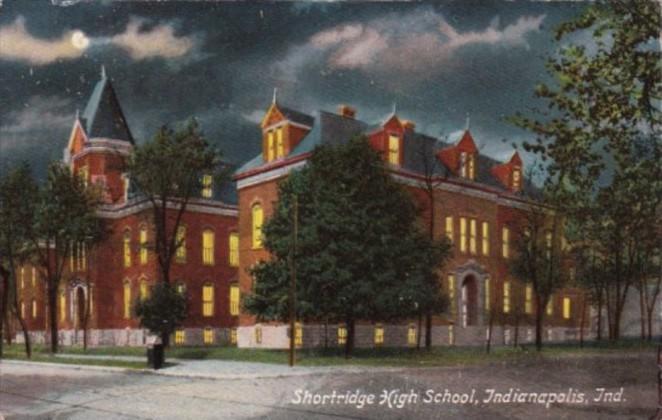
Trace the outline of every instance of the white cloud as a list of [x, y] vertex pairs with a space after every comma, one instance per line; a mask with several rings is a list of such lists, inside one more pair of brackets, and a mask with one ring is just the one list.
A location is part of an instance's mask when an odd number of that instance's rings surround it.
[[0, 28], [0, 59], [6, 59], [20, 61], [35, 65], [41, 65], [50, 63], [60, 59], [72, 59], [80, 57], [83, 53], [83, 50], [76, 48], [70, 40], [75, 31], [69, 31], [63, 34], [60, 38], [52, 40], [33, 37], [25, 28], [25, 20], [22, 16], [18, 16], [13, 23]]
[[179, 37], [175, 35], [175, 27], [171, 24], [159, 24], [148, 30], [141, 30], [146, 21], [140, 18], [132, 17], [124, 32], [114, 36], [110, 39], [110, 43], [123, 49], [135, 60], [141, 60], [154, 57], [173, 58], [182, 57], [191, 51], [196, 45], [196, 39], [192, 36], [183, 36]]
[[243, 113], [241, 114], [242, 118], [249, 122], [257, 124], [260, 124], [265, 115], [266, 110], [262, 109], [256, 109], [248, 113]]

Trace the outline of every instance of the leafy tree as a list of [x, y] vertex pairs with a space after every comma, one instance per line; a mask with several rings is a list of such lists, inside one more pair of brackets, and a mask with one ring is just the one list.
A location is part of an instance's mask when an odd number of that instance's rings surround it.
[[660, 133], [662, 88], [662, 63], [658, 40], [662, 20], [659, 2], [610, 1], [591, 4], [581, 16], [560, 26], [556, 32], [557, 41], [584, 30], [592, 35], [589, 45], [569, 43], [561, 47], [557, 56], [548, 61], [548, 70], [555, 84], [539, 84], [535, 94], [547, 103], [548, 111], [539, 113], [535, 119], [518, 114], [510, 120], [537, 135], [535, 142], [525, 144], [525, 148], [539, 155], [548, 162], [546, 179], [559, 187], [555, 194], [556, 204], [565, 210], [576, 239], [590, 245], [599, 254], [608, 275], [603, 291], [608, 315], [610, 338], [618, 339], [620, 332], [620, 319], [629, 289], [641, 279], [644, 261], [650, 253], [642, 246], [641, 235], [659, 222], [659, 207], [662, 194], [662, 175], [659, 163], [662, 145]]
[[27, 231], [26, 220], [32, 220], [31, 207], [30, 201], [36, 197], [38, 188], [32, 178], [29, 166], [25, 164], [21, 164], [7, 173], [0, 181], [0, 276], [2, 280], [2, 297], [0, 319], [0, 356], [2, 347], [3, 327], [11, 311], [18, 321], [23, 333], [26, 355], [31, 357], [31, 341], [26, 325], [19, 308], [17, 285], [17, 268], [29, 258], [26, 251]]
[[164, 282], [159, 282], [154, 285], [150, 294], [147, 298], [137, 300], [134, 307], [136, 315], [140, 318], [140, 323], [141, 327], [146, 328], [152, 333], [165, 337], [169, 336], [180, 326], [187, 315], [187, 303], [185, 297], [180, 293], [171, 284]]
[[130, 179], [140, 193], [148, 199], [151, 205], [151, 220], [155, 233], [154, 242], [148, 246], [155, 251], [162, 281], [169, 283], [171, 265], [177, 250], [182, 244], [177, 238], [177, 232], [190, 201], [201, 192], [203, 176], [211, 176], [217, 185], [222, 181], [226, 173], [220, 169], [220, 153], [211, 147], [200, 130], [196, 120], [191, 118], [186, 125], [175, 130], [166, 126], [161, 127], [152, 140], [134, 148], [127, 165], [127, 171]]
[[[411, 316], [424, 311], [442, 311], [445, 307], [435, 271], [448, 255], [448, 244], [432, 242], [418, 230], [416, 209], [411, 197], [388, 173], [380, 156], [370, 147], [365, 138], [361, 137], [339, 146], [322, 145], [316, 149], [305, 168], [292, 174], [279, 185], [279, 201], [272, 216], [263, 227], [264, 243], [274, 258], [258, 263], [251, 271], [255, 280], [253, 294], [245, 298], [244, 306], [261, 319], [288, 320], [289, 259], [292, 255], [298, 278], [296, 294], [298, 319], [322, 319], [346, 323], [348, 333], [345, 354], [350, 355], [354, 345], [355, 322], [362, 319], [376, 321]], [[294, 196], [298, 204], [298, 225], [297, 248], [293, 251], [292, 242]]]
[[95, 243], [103, 238], [105, 231], [101, 219], [96, 215], [100, 194], [94, 186], [87, 187], [85, 181], [71, 171], [68, 167], [58, 163], [52, 163], [49, 167], [46, 181], [36, 192], [35, 196], [26, 196], [26, 217], [20, 222], [27, 233], [27, 243], [34, 263], [38, 266], [41, 277], [45, 283], [46, 289], [50, 337], [50, 347], [52, 354], [58, 351], [57, 299], [59, 286], [63, 277], [63, 272], [71, 252], [72, 244], [79, 243]]

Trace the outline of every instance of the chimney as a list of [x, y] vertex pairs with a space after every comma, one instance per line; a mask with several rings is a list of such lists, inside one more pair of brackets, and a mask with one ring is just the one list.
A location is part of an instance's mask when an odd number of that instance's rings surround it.
[[403, 122], [403, 126], [406, 131], [411, 131], [411, 132], [415, 131], [415, 128], [416, 126], [414, 122], [409, 120], [404, 120]]
[[344, 117], [347, 118], [354, 119], [356, 115], [356, 109], [348, 105], [339, 105], [339, 114]]

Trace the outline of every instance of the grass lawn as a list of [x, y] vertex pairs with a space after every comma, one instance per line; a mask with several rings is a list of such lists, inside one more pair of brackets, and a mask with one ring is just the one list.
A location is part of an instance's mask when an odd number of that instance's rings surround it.
[[[630, 352], [653, 351], [658, 347], [656, 342], [642, 342], [638, 340], [623, 340], [615, 343], [605, 342], [586, 342], [583, 349], [576, 343], [551, 344], [543, 346], [543, 351], [538, 353], [532, 345], [522, 346], [518, 348], [501, 346], [492, 348], [490, 355], [485, 353], [484, 347], [434, 347], [429, 351], [404, 348], [356, 349], [351, 359], [345, 359], [342, 348], [318, 349], [302, 349], [297, 351], [297, 364], [306, 366], [360, 365], [369, 366], [413, 367], [418, 366], [457, 366], [504, 361], [533, 359], [543, 357], [552, 358], [556, 357], [590, 355], [618, 352], [625, 353]], [[175, 358], [200, 360], [209, 359], [286, 364], [288, 356], [287, 350], [243, 349], [232, 347], [209, 346], [211, 347], [172, 347], [166, 350], [166, 359]], [[34, 350], [33, 360], [63, 363], [144, 368], [146, 363], [113, 360], [67, 359], [61, 358], [55, 359], [48, 355], [47, 347], [37, 345]], [[103, 347], [91, 348], [85, 351], [80, 347], [65, 347], [60, 352], [74, 355], [145, 356], [145, 349], [141, 347]], [[6, 358], [25, 359], [22, 346], [17, 345], [5, 346]]]

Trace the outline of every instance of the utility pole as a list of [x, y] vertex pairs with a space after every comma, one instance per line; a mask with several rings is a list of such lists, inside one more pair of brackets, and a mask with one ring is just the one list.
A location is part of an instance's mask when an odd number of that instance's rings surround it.
[[292, 246], [290, 252], [290, 274], [289, 307], [290, 332], [289, 367], [294, 366], [295, 360], [295, 342], [296, 312], [295, 308], [296, 302], [296, 279], [295, 256], [297, 246], [298, 224], [298, 196], [294, 193], [293, 202], [293, 231]]

